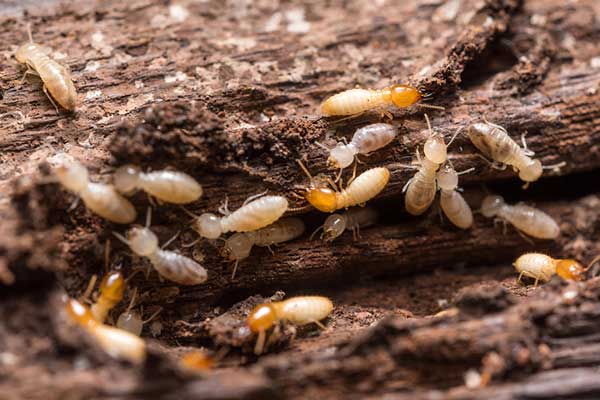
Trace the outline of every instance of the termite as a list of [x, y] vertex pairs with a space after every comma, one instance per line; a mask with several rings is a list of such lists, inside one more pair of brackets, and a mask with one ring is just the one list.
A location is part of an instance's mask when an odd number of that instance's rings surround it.
[[543, 166], [539, 160], [531, 158], [535, 153], [528, 149], [525, 142], [524, 137], [522, 137], [523, 145], [523, 149], [510, 137], [504, 127], [485, 121], [486, 122], [473, 124], [468, 129], [468, 135], [471, 141], [484, 156], [499, 163], [512, 166], [514, 170], [518, 172], [519, 178], [523, 181], [529, 183], [538, 180], [542, 174], [544, 169], [557, 168], [564, 165], [564, 162], [555, 165], [547, 166]]
[[162, 310], [162, 308], [160, 308], [146, 320], [143, 320], [142, 315], [140, 312], [133, 310], [135, 303], [137, 292], [134, 288], [134, 291], [131, 297], [131, 301], [126, 310], [123, 311], [119, 316], [117, 320], [116, 325], [119, 329], [125, 330], [137, 336], [141, 335], [143, 328], [145, 324], [153, 320]]
[[203, 371], [210, 370], [215, 364], [216, 360], [212, 357], [208, 355], [205, 351], [199, 350], [195, 350], [187, 353], [180, 359], [180, 364], [184, 367], [191, 370], [196, 371]]
[[[381, 109], [388, 106], [393, 105], [399, 108], [407, 108], [420, 102], [424, 97], [418, 89], [409, 85], [398, 84], [380, 89], [350, 89], [334, 95], [326, 99], [321, 105], [321, 111], [324, 116], [346, 116], [359, 114], [368, 111], [376, 109]], [[427, 107], [439, 108], [435, 106], [429, 106]]]
[[247, 319], [247, 324], [249, 328], [253, 333], [257, 333], [258, 337], [255, 348], [255, 354], [260, 355], [263, 350], [266, 337], [266, 332], [275, 325], [281, 322], [288, 322], [300, 326], [314, 323], [323, 328], [325, 327], [319, 322], [328, 316], [333, 311], [333, 303], [329, 298], [321, 296], [297, 296], [278, 302], [259, 304], [252, 310]]
[[560, 233], [560, 229], [558, 225], [552, 217], [540, 210], [523, 204], [510, 205], [506, 204], [503, 198], [498, 195], [488, 195], [483, 201], [481, 207], [481, 213], [488, 218], [497, 217], [512, 224], [516, 228], [530, 236], [541, 239], [555, 239]]
[[88, 209], [104, 218], [116, 223], [127, 224], [132, 223], [136, 218], [137, 214], [132, 204], [125, 198], [118, 193], [112, 185], [90, 182], [88, 171], [82, 164], [75, 160], [69, 158], [64, 154], [60, 154], [55, 157], [56, 163], [54, 173], [61, 184], [67, 189], [80, 197]]
[[424, 145], [423, 149], [425, 157], [421, 158], [417, 148], [418, 170], [410, 180], [406, 184], [403, 189], [405, 193], [405, 207], [408, 212], [413, 215], [420, 215], [426, 211], [431, 205], [435, 198], [437, 189], [436, 184], [436, 174], [441, 164], [445, 162], [447, 158], [447, 147], [454, 140], [454, 136], [446, 146], [443, 135], [433, 131], [428, 116], [425, 115], [428, 127], [429, 136]]
[[318, 228], [313, 234], [314, 235], [318, 230], [323, 229], [321, 237], [325, 242], [330, 242], [341, 235], [346, 230], [351, 230], [355, 241], [360, 237], [360, 229], [375, 224], [378, 218], [378, 213], [373, 209], [369, 207], [355, 207], [342, 214], [333, 214], [328, 217], [322, 226]]
[[127, 195], [132, 194], [136, 189], [141, 189], [163, 202], [179, 204], [185, 204], [193, 202], [200, 198], [203, 192], [200, 184], [193, 178], [187, 174], [178, 171], [166, 170], [155, 171], [144, 173], [137, 167], [133, 165], [125, 165], [116, 170], [114, 176], [114, 186], [120, 192]]
[[89, 308], [75, 299], [67, 299], [66, 310], [71, 319], [92, 336], [104, 351], [112, 357], [119, 359], [124, 359], [136, 364], [140, 364], [144, 361], [146, 354], [146, 349], [145, 342], [137, 336], [126, 331], [103, 324], [97, 321]]
[[341, 169], [345, 168], [351, 165], [357, 155], [360, 154], [367, 155], [387, 145], [393, 141], [397, 134], [397, 129], [393, 125], [382, 123], [376, 123], [359, 128], [354, 134], [350, 143], [346, 144], [340, 142], [332, 149], [328, 149], [330, 153], [327, 161], [330, 168]]
[[202, 237], [210, 239], [218, 239], [223, 233], [232, 232], [247, 232], [257, 230], [271, 224], [276, 221], [285, 213], [288, 208], [288, 202], [285, 197], [259, 194], [259, 195], [249, 197], [240, 208], [233, 212], [229, 212], [226, 205], [219, 210], [225, 215], [221, 217], [211, 213], [203, 213], [199, 217], [187, 211], [186, 212], [194, 218], [192, 228]]
[[95, 319], [99, 322], [104, 322], [110, 310], [123, 299], [124, 291], [126, 284], [122, 274], [118, 271], [113, 271], [106, 274], [100, 285], [100, 293], [97, 300], [91, 307], [91, 311]]
[[[467, 229], [472, 226], [473, 220], [473, 216], [471, 208], [465, 200], [461, 193], [456, 190], [458, 186], [458, 179], [459, 173], [456, 172], [450, 163], [445, 163], [437, 173], [436, 177], [437, 183], [440, 189], [440, 206], [447, 218], [456, 226], [462, 229]], [[465, 170], [460, 173], [465, 173]]]
[[[150, 229], [151, 214], [149, 210], [145, 227], [134, 227], [128, 230], [125, 237], [116, 232], [112, 232], [119, 240], [128, 245], [133, 252], [139, 256], [148, 258], [154, 267], [161, 276], [176, 283], [184, 285], [195, 285], [204, 283], [207, 279], [207, 270], [195, 261], [183, 255], [172, 251], [164, 250], [159, 247], [157, 236]], [[165, 247], [169, 242], [162, 246]]]
[[310, 180], [310, 185], [303, 189], [304, 193], [304, 198], [315, 208], [323, 212], [333, 212], [339, 209], [351, 207], [357, 205], [362, 205], [379, 194], [385, 187], [389, 181], [390, 173], [388, 169], [384, 167], [373, 168], [364, 172], [357, 177], [344, 189], [339, 190], [328, 187], [328, 182], [319, 177], [313, 178], [309, 171], [300, 160], [297, 160], [298, 164]]
[[518, 272], [520, 273], [517, 282], [520, 282], [523, 276], [526, 276], [535, 279], [535, 287], [540, 280], [546, 283], [555, 274], [566, 280], [581, 281], [585, 279], [585, 273], [594, 263], [598, 261], [598, 258], [594, 259], [586, 269], [578, 261], [571, 259], [555, 259], [547, 255], [539, 253], [527, 253], [520, 256], [513, 264]]
[[54, 98], [64, 109], [71, 111], [75, 109], [77, 101], [77, 93], [70, 74], [69, 70], [52, 59], [47, 55], [48, 49], [40, 45], [33, 42], [30, 28], [28, 27], [29, 42], [23, 45], [16, 50], [15, 57], [19, 63], [26, 65], [27, 69], [23, 77], [23, 81], [27, 75], [34, 75], [40, 77], [43, 83], [43, 90], [57, 111], [58, 113], [58, 109], [52, 98]]
[[292, 240], [302, 235], [305, 229], [305, 225], [301, 219], [293, 217], [289, 217], [280, 219], [272, 224], [258, 230], [249, 232], [237, 233], [227, 239], [222, 250], [222, 255], [235, 263], [234, 269], [232, 275], [234, 279], [239, 261], [243, 260], [249, 256], [253, 246], [267, 247]]

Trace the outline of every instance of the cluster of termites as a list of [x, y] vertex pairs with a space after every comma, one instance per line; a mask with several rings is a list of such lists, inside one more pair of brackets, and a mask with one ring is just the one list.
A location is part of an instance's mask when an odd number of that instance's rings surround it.
[[[465, 129], [470, 140], [492, 166], [500, 169], [510, 165], [526, 185], [539, 179], [545, 168], [559, 168], [562, 164], [543, 166], [523, 140], [523, 147], [519, 146], [502, 126], [484, 120], [459, 129], [447, 145], [444, 136], [433, 128], [425, 114], [428, 130], [422, 153], [416, 148], [416, 159], [409, 167], [417, 170], [403, 188], [405, 209], [411, 215], [420, 216], [430, 208], [439, 192], [439, 208], [451, 223], [462, 230], [473, 226], [473, 212], [459, 189], [459, 175], [473, 169], [457, 173], [448, 154], [448, 149], [457, 134]], [[349, 142], [344, 139], [331, 147], [314, 143], [327, 151], [327, 168], [338, 170], [335, 177], [324, 174], [313, 176], [301, 160], [296, 160], [309, 181], [301, 188], [301, 194], [291, 193], [321, 212], [331, 213], [311, 237], [320, 231], [323, 242], [331, 242], [349, 229], [354, 240], [360, 240], [360, 229], [374, 225], [378, 218], [377, 210], [364, 205], [385, 190], [392, 174], [386, 167], [373, 167], [357, 175], [357, 165], [371, 154], [393, 143], [398, 135], [397, 127], [387, 123], [375, 123], [357, 129]], [[170, 169], [146, 172], [134, 165], [126, 165], [116, 169], [111, 183], [93, 182], [84, 164], [62, 153], [52, 159], [55, 179], [84, 203], [88, 210], [114, 223], [131, 225], [137, 218], [137, 211], [127, 197], [138, 191], [146, 192], [152, 203], [185, 205], [197, 201], [203, 194], [202, 186], [189, 174]], [[203, 239], [225, 241], [220, 252], [223, 258], [234, 263], [232, 280], [240, 262], [249, 257], [254, 246], [269, 248], [295, 239], [305, 233], [305, 223], [297, 217], [283, 217], [291, 210], [286, 196], [261, 194], [249, 197], [236, 211], [230, 212], [226, 203], [215, 213], [207, 212], [197, 215], [182, 209], [194, 218], [189, 226]], [[109, 355], [139, 363], [145, 358], [145, 343], [139, 337], [145, 324], [154, 318], [160, 309], [146, 320], [135, 310], [137, 289], [130, 291], [130, 305], [109, 325], [110, 313], [124, 297], [128, 285], [120, 271], [106, 272], [94, 299], [68, 299], [66, 309], [73, 320], [88, 332]], [[198, 261], [165, 248], [173, 239], [160, 246], [158, 237], [150, 228], [150, 208], [144, 226], [133, 225], [124, 234], [112, 232], [134, 255], [147, 262], [162, 278], [180, 285], [199, 285], [209, 280], [208, 272]], [[259, 305], [249, 313], [246, 323], [250, 331], [256, 335], [255, 354], [261, 354], [269, 344], [268, 338], [276, 338], [282, 323], [301, 325], [318, 324], [332, 312], [333, 304], [327, 297], [303, 296]], [[328, 117], [350, 117], [373, 110], [391, 118], [388, 107], [405, 108], [416, 106], [444, 109], [422, 103], [429, 97], [411, 85], [397, 84], [381, 89], [352, 89], [331, 96], [321, 104], [321, 113]], [[75, 110], [77, 93], [68, 70], [49, 57], [47, 49], [33, 42], [30, 32], [29, 41], [16, 51], [16, 60], [28, 67], [24, 74], [40, 76], [45, 93], [56, 108], [55, 102], [67, 110]], [[559, 225], [544, 211], [522, 204], [508, 205], [501, 196], [490, 195], [484, 199], [479, 211], [482, 215], [513, 226], [521, 233], [540, 239], [556, 239], [560, 233]], [[557, 260], [543, 254], [531, 253], [519, 257], [514, 264], [520, 275], [539, 281], [546, 281], [556, 274], [566, 279], [582, 280], [587, 269], [574, 260]], [[204, 352], [191, 352], [181, 359], [182, 366], [196, 370], [210, 368], [215, 361]], [[343, 169], [353, 166], [353, 173], [344, 186], [342, 178]], [[93, 290], [94, 280], [88, 289]]]

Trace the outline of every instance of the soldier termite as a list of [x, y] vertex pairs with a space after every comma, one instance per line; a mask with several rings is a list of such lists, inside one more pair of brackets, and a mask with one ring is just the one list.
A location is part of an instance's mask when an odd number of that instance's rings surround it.
[[204, 213], [199, 216], [193, 214], [186, 210], [186, 212], [194, 218], [192, 228], [202, 237], [210, 239], [217, 239], [223, 234], [231, 231], [236, 232], [247, 232], [259, 229], [271, 224], [276, 221], [285, 213], [288, 208], [288, 201], [284, 196], [259, 195], [249, 197], [240, 208], [233, 212], [229, 212], [226, 203], [219, 211], [225, 215], [221, 217], [211, 213]]
[[[458, 178], [459, 174], [454, 169], [450, 163], [445, 163], [437, 173], [436, 177], [437, 183], [440, 189], [440, 206], [447, 218], [456, 226], [462, 229], [468, 229], [473, 224], [473, 215], [470, 207], [463, 197], [461, 193], [456, 190], [458, 186]], [[472, 171], [472, 169], [460, 173], [461, 174]]]
[[[388, 106], [393, 105], [399, 108], [407, 108], [420, 102], [424, 97], [417, 88], [407, 85], [397, 84], [381, 89], [350, 89], [334, 95], [326, 99], [321, 105], [321, 111], [324, 116], [346, 116], [359, 114], [368, 111], [376, 109], [381, 109]], [[420, 104], [421, 106], [442, 109], [442, 107], [431, 106]]]
[[522, 137], [523, 145], [522, 149], [509, 135], [504, 127], [486, 121], [483, 123], [478, 123], [471, 125], [468, 129], [468, 135], [471, 141], [484, 156], [499, 163], [512, 166], [514, 170], [518, 172], [519, 178], [525, 182], [529, 183], [538, 180], [542, 174], [543, 169], [554, 169], [565, 165], [564, 162], [548, 166], [543, 166], [539, 160], [530, 158], [535, 154], [532, 151], [527, 149], [524, 137]]
[[512, 224], [516, 228], [530, 236], [541, 239], [555, 239], [560, 233], [560, 229], [558, 225], [552, 217], [540, 210], [523, 204], [510, 205], [506, 204], [503, 198], [497, 195], [488, 195], [483, 201], [481, 207], [481, 213], [488, 218], [497, 217]]
[[375, 224], [378, 218], [378, 213], [373, 209], [369, 207], [355, 207], [348, 210], [347, 212], [339, 214], [338, 213], [330, 215], [325, 221], [323, 225], [316, 230], [313, 234], [314, 235], [318, 230], [323, 229], [321, 237], [325, 242], [330, 242], [341, 235], [346, 230], [351, 230], [355, 241], [360, 237], [360, 229]]
[[535, 279], [535, 287], [540, 280], [546, 282], [555, 274], [566, 280], [580, 281], [585, 279], [585, 273], [599, 258], [597, 257], [585, 268], [575, 260], [571, 259], [555, 259], [547, 255], [539, 253], [527, 253], [520, 256], [513, 264], [518, 272], [520, 273], [517, 281], [520, 282], [523, 276], [526, 276]]
[[266, 336], [266, 332], [272, 327], [281, 322], [289, 322], [299, 326], [314, 323], [323, 328], [325, 327], [319, 322], [328, 316], [333, 311], [333, 304], [329, 298], [320, 296], [297, 296], [278, 302], [259, 304], [252, 310], [247, 319], [247, 325], [252, 332], [258, 334], [258, 338], [255, 347], [255, 354], [259, 355], [263, 352]]
[[199, 350], [195, 350], [187, 353], [180, 359], [180, 364], [185, 368], [189, 369], [193, 371], [203, 371], [210, 370], [215, 365], [216, 361], [213, 357], [209, 356], [205, 351]]
[[40, 45], [33, 42], [30, 27], [28, 27], [29, 42], [19, 47], [15, 54], [15, 57], [19, 63], [26, 65], [27, 69], [23, 77], [23, 81], [27, 75], [34, 75], [40, 77], [43, 83], [43, 90], [57, 111], [59, 111], [54, 102], [53, 98], [65, 109], [71, 111], [75, 109], [77, 101], [77, 93], [68, 69], [53, 60], [47, 54], [49, 50]]
[[393, 125], [382, 123], [376, 123], [359, 128], [354, 134], [350, 143], [346, 144], [339, 142], [333, 149], [327, 149], [330, 153], [328, 160], [328, 164], [331, 168], [342, 169], [350, 166], [358, 154], [362, 154], [367, 155], [387, 145], [393, 141], [397, 134], [397, 130]]
[[310, 180], [310, 185], [304, 189], [304, 198], [315, 208], [323, 212], [333, 212], [339, 209], [351, 207], [357, 205], [362, 205], [379, 194], [385, 187], [389, 181], [390, 173], [388, 169], [384, 167], [373, 168], [364, 172], [354, 179], [351, 182], [346, 188], [339, 191], [327, 186], [334, 183], [320, 177], [313, 177], [301, 161], [297, 160], [298, 164]]
[[141, 312], [133, 310], [135, 303], [137, 292], [135, 289], [131, 296], [131, 300], [126, 310], [122, 312], [119, 316], [117, 320], [116, 325], [119, 329], [125, 330], [135, 335], [140, 336], [142, 332], [144, 324], [148, 323], [156, 317], [162, 310], [162, 308], [160, 308], [146, 320], [143, 320]]
[[68, 299], [66, 306], [67, 313], [72, 319], [76, 323], [92, 336], [104, 351], [114, 358], [124, 359], [137, 364], [144, 362], [146, 354], [146, 349], [145, 342], [137, 336], [126, 331], [103, 324], [97, 321], [88, 307], [74, 299]]
[[124, 291], [126, 284], [122, 274], [118, 271], [110, 271], [103, 279], [100, 285], [100, 293], [97, 300], [91, 307], [91, 311], [95, 319], [99, 322], [104, 322], [110, 310], [123, 299]]
[[[204, 283], [207, 279], [207, 272], [205, 268], [193, 260], [176, 252], [165, 250], [159, 247], [157, 236], [149, 229], [151, 217], [148, 210], [146, 225], [145, 227], [135, 227], [128, 230], [125, 237], [116, 232], [112, 232], [119, 240], [128, 245], [133, 252], [139, 256], [148, 258], [154, 267], [161, 276], [174, 282], [184, 285], [195, 285]], [[169, 243], [167, 242], [163, 247]]]
[[433, 131], [428, 116], [425, 114], [429, 132], [429, 136], [425, 143], [423, 148], [425, 157], [421, 158], [417, 149], [418, 170], [415, 174], [406, 184], [403, 189], [405, 193], [405, 207], [408, 212], [413, 215], [420, 215], [428, 209], [434, 200], [437, 189], [436, 184], [436, 174], [441, 164], [445, 162], [447, 158], [447, 147], [453, 142], [456, 133], [447, 146], [442, 135]]
[[168, 170], [154, 171], [146, 173], [142, 172], [139, 168], [133, 165], [125, 165], [116, 170], [114, 176], [114, 186], [120, 192], [124, 194], [132, 194], [136, 189], [141, 189], [163, 202], [179, 204], [185, 204], [193, 202], [200, 198], [203, 192], [200, 184], [192, 177], [182, 172]]
[[70, 158], [65, 154], [60, 154], [55, 157], [54, 173], [60, 183], [68, 190], [74, 193], [80, 197], [88, 209], [97, 214], [113, 222], [124, 224], [128, 224], [134, 221], [137, 215], [133, 205], [116, 191], [112, 185], [90, 182], [88, 171], [82, 164], [75, 160]]
[[222, 251], [222, 255], [235, 263], [232, 275], [234, 279], [239, 261], [248, 257], [253, 246], [268, 247], [272, 245], [289, 241], [299, 237], [305, 231], [305, 225], [301, 219], [292, 217], [280, 219], [272, 224], [258, 230], [249, 232], [237, 233], [233, 235], [226, 240]]

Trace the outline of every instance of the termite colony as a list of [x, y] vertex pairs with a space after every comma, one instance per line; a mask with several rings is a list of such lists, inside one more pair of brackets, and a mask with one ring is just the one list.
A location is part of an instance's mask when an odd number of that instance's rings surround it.
[[[349, 142], [344, 140], [331, 147], [314, 143], [327, 152], [325, 166], [334, 175], [322, 174], [314, 176], [300, 159], [296, 160], [300, 171], [306, 175], [308, 182], [291, 193], [316, 210], [330, 214], [310, 238], [322, 230], [320, 239], [329, 244], [349, 230], [355, 242], [361, 240], [360, 229], [377, 224], [378, 212], [365, 204], [384, 191], [391, 177], [390, 169], [381, 166], [369, 168], [358, 174], [357, 167], [368, 155], [393, 144], [398, 135], [397, 127], [386, 122], [359, 127]], [[484, 120], [458, 129], [447, 143], [445, 136], [431, 125], [429, 118], [425, 113], [427, 131], [421, 154], [417, 145], [416, 160], [410, 165], [400, 166], [417, 170], [403, 187], [405, 210], [413, 216], [422, 215], [431, 207], [439, 191], [439, 207], [451, 223], [462, 230], [471, 228], [474, 220], [472, 209], [459, 190], [459, 175], [473, 170], [457, 172], [447, 151], [456, 137], [465, 128], [470, 140], [492, 166], [498, 168], [511, 166], [526, 185], [539, 179], [545, 168], [556, 168], [562, 165], [544, 166], [524, 144], [521, 148], [503, 127]], [[193, 176], [171, 169], [145, 172], [136, 165], [123, 165], [114, 172], [112, 183], [98, 183], [90, 179], [89, 171], [81, 162], [61, 153], [51, 159], [55, 179], [67, 190], [83, 201], [88, 210], [114, 223], [131, 225], [139, 215], [127, 197], [140, 190], [147, 194], [152, 203], [190, 204], [202, 198], [203, 189]], [[199, 240], [224, 241], [220, 253], [224, 260], [234, 263], [231, 279], [235, 279], [238, 263], [249, 257], [254, 246], [267, 248], [296, 239], [305, 233], [305, 224], [299, 217], [285, 217], [291, 209], [286, 196], [262, 193], [249, 197], [236, 211], [230, 212], [226, 201], [218, 210], [221, 216], [208, 212], [197, 215], [182, 207], [182, 211], [193, 218], [189, 227], [199, 235]], [[145, 358], [145, 342], [139, 338], [145, 324], [157, 316], [160, 308], [146, 319], [136, 310], [137, 290], [129, 288], [122, 272], [114, 270], [104, 274], [96, 299], [68, 299], [65, 307], [72, 320], [89, 333], [108, 354], [137, 363]], [[149, 208], [145, 226], [131, 226], [124, 235], [113, 230], [113, 235], [126, 245], [131, 254], [143, 260], [163, 279], [182, 285], [202, 285], [210, 279], [209, 272], [196, 260], [165, 248], [175, 237], [160, 246], [158, 237], [151, 229], [151, 214]], [[256, 336], [255, 353], [262, 354], [268, 345], [267, 338], [277, 337], [281, 323], [304, 325], [313, 323], [324, 328], [321, 322], [331, 314], [334, 306], [329, 298], [318, 296], [300, 296], [277, 302], [261, 304], [248, 314], [246, 326]], [[352, 89], [331, 96], [322, 103], [321, 112], [325, 117], [351, 116], [372, 110], [389, 117], [388, 105], [403, 108], [418, 106], [442, 109], [421, 103], [429, 97], [414, 86], [399, 84], [380, 89]], [[69, 111], [76, 107], [76, 91], [68, 71], [46, 55], [30, 36], [30, 42], [17, 49], [16, 59], [27, 66], [26, 74], [36, 74], [42, 79], [45, 93]], [[485, 217], [513, 225], [519, 232], [538, 239], [556, 239], [561, 231], [553, 218], [542, 211], [523, 204], [507, 205], [501, 196], [488, 195], [478, 211]], [[574, 260], [557, 260], [542, 254], [532, 253], [521, 256], [514, 265], [520, 273], [518, 281], [524, 276], [545, 282], [556, 274], [566, 279], [582, 280], [587, 270]], [[187, 354], [181, 361], [187, 368], [200, 369], [210, 368], [216, 361], [201, 352]], [[109, 314], [124, 298], [127, 290], [130, 298], [129, 306], [115, 319]], [[353, 165], [353, 173], [344, 186], [343, 170]]]

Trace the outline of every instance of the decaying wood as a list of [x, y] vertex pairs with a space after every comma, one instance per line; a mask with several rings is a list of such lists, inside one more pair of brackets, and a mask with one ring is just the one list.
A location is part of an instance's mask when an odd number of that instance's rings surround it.
[[[576, 285], [554, 281], [536, 290], [516, 285], [511, 261], [523, 251], [535, 250], [586, 261], [598, 253], [598, 169], [600, 165], [600, 70], [598, 66], [598, 4], [591, 0], [568, 5], [552, 0], [457, 0], [371, 4], [367, 2], [320, 3], [160, 2], [147, 0], [130, 2], [72, 3], [31, 8], [26, 16], [0, 18], [0, 228], [0, 280], [4, 285], [0, 310], [0, 358], [0, 396], [23, 398], [245, 398], [249, 399], [338, 397], [443, 398], [597, 398], [596, 374], [600, 359], [597, 319], [600, 288], [597, 277]], [[209, 282], [198, 287], [179, 287], [139, 273], [129, 283], [140, 292], [140, 304], [150, 313], [160, 306], [162, 329], [154, 341], [147, 327], [151, 358], [141, 369], [114, 362], [64, 317], [61, 296], [81, 294], [91, 276], [104, 274], [104, 244], [125, 227], [107, 223], [79, 206], [70, 210], [73, 197], [48, 180], [45, 159], [59, 150], [74, 155], [90, 168], [93, 180], [108, 181], [113, 168], [129, 161], [149, 169], [173, 167], [195, 176], [206, 189], [203, 199], [189, 207], [192, 212], [216, 211], [226, 196], [234, 209], [249, 196], [266, 190], [289, 196], [308, 181], [295, 162], [301, 158], [313, 174], [337, 172], [325, 170], [327, 154], [316, 142], [331, 146], [363, 124], [381, 120], [377, 111], [345, 120], [320, 118], [317, 106], [326, 96], [355, 86], [380, 87], [406, 81], [433, 95], [429, 103], [445, 107], [444, 111], [422, 109], [392, 110], [401, 134], [397, 142], [364, 159], [358, 170], [385, 165], [393, 172], [388, 188], [372, 204], [381, 214], [381, 223], [362, 231], [356, 242], [348, 232], [330, 244], [308, 238], [325, 217], [309, 210], [299, 212], [309, 228], [304, 236], [274, 250], [256, 249], [241, 265], [235, 280], [230, 280], [231, 265], [220, 257], [220, 242], [201, 241], [194, 249], [183, 246], [196, 239], [186, 214], [176, 206], [162, 205], [153, 209], [153, 227], [162, 242], [182, 231], [171, 247], [200, 261], [209, 271]], [[479, 158], [465, 135], [459, 135], [449, 151], [455, 169], [477, 168], [460, 179], [474, 210], [488, 191], [501, 192], [509, 202], [527, 201], [550, 213], [561, 225], [558, 241], [529, 243], [510, 227], [507, 231], [476, 214], [474, 229], [462, 232], [439, 220], [436, 209], [417, 219], [404, 212], [401, 189], [415, 171], [404, 167], [426, 138], [424, 111], [445, 136], [484, 118], [505, 126], [516, 141], [522, 134], [543, 164], [567, 163], [523, 192], [511, 169], [496, 171]], [[254, 339], [243, 327], [248, 310], [279, 290], [290, 294], [319, 293], [331, 295], [337, 306], [324, 331], [287, 327], [269, 350], [278, 354], [258, 359], [251, 355]], [[22, 72], [11, 54], [26, 38], [26, 22], [31, 22], [35, 41], [54, 48], [53, 56], [70, 66], [81, 97], [76, 114], [56, 114], [35, 80], [19, 83]], [[185, 351], [201, 346], [220, 358], [215, 372], [197, 374], [181, 369], [176, 359]], [[144, 263], [113, 240], [108, 264], [130, 273]], [[142, 192], [131, 198], [142, 217], [150, 202]]]

